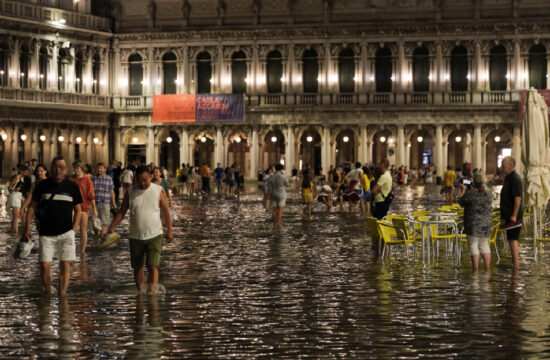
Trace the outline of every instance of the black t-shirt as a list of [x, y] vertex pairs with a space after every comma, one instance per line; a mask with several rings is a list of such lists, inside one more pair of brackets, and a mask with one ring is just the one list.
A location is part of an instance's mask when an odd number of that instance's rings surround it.
[[[522, 197], [523, 193], [522, 188], [522, 181], [519, 175], [514, 171], [506, 176], [504, 182], [500, 195], [500, 206], [501, 218], [508, 221], [513, 214], [514, 208], [515, 197]], [[522, 203], [520, 203], [517, 219], [521, 220], [523, 216], [523, 212]]]
[[[39, 234], [45, 236], [55, 236], [63, 234], [72, 229], [73, 225], [73, 207], [78, 204], [82, 203], [82, 197], [78, 185], [71, 181], [65, 179], [60, 184], [56, 183], [49, 178], [38, 183], [33, 194], [33, 200], [38, 203], [37, 207], [42, 209], [47, 208], [44, 213], [44, 217], [40, 219]], [[55, 190], [55, 195], [51, 201], [48, 200]]]
[[[20, 179], [14, 186], [14, 190], [13, 191], [21, 192], [24, 197], [27, 196], [30, 190], [32, 182], [31, 177], [27, 175], [22, 178], [24, 179]], [[10, 179], [10, 182], [17, 176], [17, 174]]]

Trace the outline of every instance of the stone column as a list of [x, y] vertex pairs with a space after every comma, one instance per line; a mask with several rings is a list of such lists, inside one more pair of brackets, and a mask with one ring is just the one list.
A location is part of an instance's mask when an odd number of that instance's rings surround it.
[[93, 129], [89, 129], [87, 134], [86, 135], [86, 149], [85, 154], [86, 152], [86, 157], [85, 161], [89, 163], [92, 163], [93, 159], [93, 145], [94, 147], [93, 138]]
[[321, 160], [321, 165], [323, 169], [323, 172], [325, 175], [328, 170], [330, 163], [330, 129], [327, 127], [323, 127], [322, 136]]
[[115, 127], [114, 130], [114, 139], [113, 143], [114, 149], [114, 160], [118, 161], [125, 162], [123, 158], [123, 143], [121, 137], [121, 132], [119, 127]]
[[40, 40], [34, 38], [32, 46], [32, 50], [30, 65], [29, 74], [27, 74], [28, 78], [28, 86], [30, 89], [34, 88], [39, 90], [39, 67], [40, 45], [41, 45]]
[[367, 147], [366, 145], [367, 151], [367, 161], [369, 162], [373, 162], [374, 164], [373, 153], [373, 144], [374, 138], [371, 142], [371, 140], [367, 140]]
[[[411, 147], [409, 142], [408, 141], [405, 147], [405, 163], [404, 165], [408, 167], [410, 166], [410, 151]], [[410, 171], [410, 168], [409, 169]]]
[[[184, 163], [186, 164], [189, 162], [188, 151], [189, 144], [188, 133], [186, 128], [182, 128], [181, 130], [180, 139], [180, 150], [179, 148], [180, 154], [180, 163]], [[180, 164], [177, 165], [180, 166]]]
[[93, 76], [92, 72], [93, 60], [93, 49], [89, 48], [85, 53], [86, 57], [82, 77], [83, 77], [82, 82], [82, 92], [88, 94], [92, 93], [93, 85]]
[[99, 78], [97, 79], [98, 83], [96, 85], [99, 90], [99, 95], [106, 95], [110, 94], [110, 89], [113, 89], [112, 85], [110, 85], [110, 71], [112, 64], [112, 58], [108, 54], [108, 50], [104, 48], [100, 48], [100, 65]]
[[[289, 177], [291, 176], [293, 167], [295, 166], [295, 150], [294, 141], [295, 143], [294, 134], [294, 130], [292, 125], [288, 125], [284, 134], [285, 138], [285, 166], [286, 176]], [[265, 165], [264, 168], [265, 171]]]
[[481, 125], [475, 125], [474, 128], [474, 155], [473, 168], [481, 168], [482, 164], [482, 144]]
[[521, 155], [522, 153], [521, 134], [521, 130], [519, 126], [515, 126], [513, 130], [512, 152], [512, 156], [516, 159], [516, 172], [522, 176], [523, 176], [523, 168], [524, 168]]
[[435, 140], [434, 159], [437, 172], [436, 173], [437, 176], [442, 176], [443, 172], [442, 170], [443, 164], [443, 144], [442, 125], [437, 125], [436, 127], [435, 136]]
[[19, 82], [20, 76], [20, 41], [16, 38], [14, 42], [14, 50], [11, 54], [11, 64], [10, 69], [8, 74], [10, 83], [12, 87], [16, 88], [20, 88], [20, 80]]
[[[361, 52], [358, 66], [356, 67], [359, 69], [357, 74], [359, 81], [355, 85], [355, 92], [361, 92], [369, 90], [366, 85], [368, 82], [368, 77], [370, 76], [369, 72], [368, 49], [366, 42], [362, 41], [361, 44]], [[366, 141], [364, 142], [365, 146], [366, 146]], [[366, 157], [364, 161], [367, 161]]]
[[398, 126], [397, 136], [396, 153], [396, 167], [400, 166], [405, 165], [405, 144], [404, 127], [405, 126], [402, 125]]
[[71, 46], [68, 50], [69, 54], [69, 61], [67, 65], [66, 71], [65, 82], [65, 91], [68, 92], [75, 92], [75, 85], [76, 81], [75, 74], [75, 48]]
[[214, 161], [216, 165], [219, 162], [223, 164], [227, 163], [224, 157], [224, 141], [221, 127], [216, 129], [215, 149], [214, 156]]
[[146, 163], [148, 164], [152, 162], [154, 162], [154, 153], [155, 149], [154, 144], [154, 128], [152, 127], [148, 127], [147, 130], [147, 136], [146, 155]]
[[75, 157], [74, 134], [74, 128], [72, 128], [69, 133], [69, 136], [67, 140], [68, 146], [68, 162], [71, 163], [75, 161]]
[[109, 132], [108, 127], [103, 128], [102, 145], [102, 160], [106, 165], [107, 166], [111, 161], [111, 159], [109, 159]]
[[[11, 149], [12, 157], [12, 167], [16, 167], [18, 164], [19, 159], [18, 158], [18, 147], [19, 141], [20, 131], [19, 127], [16, 124], [13, 129], [12, 136], [12, 145], [11, 143], [12, 151]], [[10, 175], [11, 177], [11, 172]]]
[[32, 130], [32, 134], [30, 139], [31, 143], [31, 158], [38, 159], [38, 154], [39, 138], [39, 134], [38, 127], [33, 127]]
[[485, 90], [486, 81], [484, 78], [484, 62], [482, 58], [482, 51], [480, 42], [476, 40], [475, 45], [475, 62], [474, 60], [475, 67], [475, 71], [474, 69], [475, 74], [470, 74], [475, 76], [475, 81], [472, 82], [473, 86], [472, 87], [473, 90], [480, 91]]
[[257, 179], [258, 169], [259, 150], [258, 143], [258, 129], [253, 127], [252, 132], [252, 136], [250, 150], [250, 171], [249, 178], [252, 179]]
[[59, 47], [57, 42], [53, 41], [51, 43], [52, 51], [52, 55], [50, 59], [49, 66], [49, 72], [47, 81], [48, 85], [48, 89], [56, 91], [58, 90], [58, 57]]
[[471, 141], [472, 143], [471, 135], [470, 133], [466, 133], [463, 140], [463, 145], [462, 149], [463, 153], [463, 162], [470, 163], [472, 162], [471, 151]]
[[294, 78], [295, 68], [295, 63], [294, 44], [289, 44], [288, 47], [287, 72], [284, 76], [287, 78], [288, 88], [288, 92], [291, 93], [296, 93], [296, 89], [297, 85]]
[[446, 65], [444, 60], [443, 53], [442, 45], [439, 41], [436, 44], [436, 70], [434, 75], [434, 90], [442, 92], [446, 90]]
[[[368, 163], [368, 143], [367, 145], [368, 140], [367, 127], [366, 125], [361, 125], [360, 128], [359, 144], [358, 149], [359, 154], [358, 155], [358, 161], [364, 164]], [[336, 166], [339, 164], [333, 164]]]
[[[117, 74], [118, 75], [122, 74], [121, 58], [121, 56], [118, 39], [113, 39], [113, 62], [112, 66], [113, 70], [113, 75]], [[120, 78], [117, 76], [111, 76], [111, 88], [114, 89], [114, 95], [119, 95], [119, 96], [124, 94], [123, 89]]]
[[394, 88], [399, 91], [407, 91], [407, 83], [406, 78], [407, 80], [406, 68], [407, 70], [405, 55], [404, 44], [400, 41], [398, 44], [398, 52], [396, 77], [396, 81], [400, 84]]
[[521, 85], [521, 57], [520, 40], [515, 40], [514, 43], [513, 55], [512, 62], [513, 86], [512, 88], [515, 90], [519, 90], [522, 88]]
[[443, 150], [442, 161], [442, 166], [441, 173], [443, 174], [444, 170], [445, 172], [448, 164], [448, 146], [449, 142], [446, 138], [443, 142], [442, 146]]
[[57, 141], [58, 143], [57, 134], [57, 129], [56, 127], [52, 127], [50, 131], [50, 147], [49, 158], [50, 156], [49, 162], [51, 162], [55, 156], [59, 155], [57, 151]]
[[144, 84], [143, 95], [154, 95], [154, 86], [156, 78], [154, 73], [155, 65], [155, 54], [154, 49], [151, 45], [148, 49], [148, 62], [143, 64], [144, 68]]

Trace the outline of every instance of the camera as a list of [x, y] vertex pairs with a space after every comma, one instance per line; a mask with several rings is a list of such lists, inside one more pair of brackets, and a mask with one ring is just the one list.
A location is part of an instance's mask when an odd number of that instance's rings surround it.
[[463, 182], [461, 182], [465, 185], [471, 185], [472, 181], [471, 179], [463, 179]]

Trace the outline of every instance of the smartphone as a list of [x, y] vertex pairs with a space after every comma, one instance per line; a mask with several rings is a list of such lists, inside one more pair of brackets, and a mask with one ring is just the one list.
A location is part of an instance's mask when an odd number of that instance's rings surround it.
[[470, 179], [463, 179], [463, 184], [466, 185], [471, 185], [472, 180]]

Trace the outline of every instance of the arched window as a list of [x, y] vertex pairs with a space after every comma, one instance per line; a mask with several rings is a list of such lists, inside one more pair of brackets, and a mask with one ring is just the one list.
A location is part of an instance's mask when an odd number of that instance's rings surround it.
[[143, 74], [142, 57], [137, 53], [132, 55], [128, 58], [129, 66], [129, 96], [139, 96], [143, 94]]
[[164, 54], [162, 59], [163, 65], [163, 94], [177, 94], [177, 58], [175, 54], [171, 52]]
[[232, 73], [232, 94], [244, 94], [246, 91], [246, 79], [247, 75], [246, 54], [242, 51], [237, 51], [232, 56], [231, 75]]
[[27, 45], [23, 45], [21, 48], [20, 57], [19, 59], [20, 63], [20, 87], [23, 88], [28, 88], [28, 83], [30, 64], [30, 54], [29, 49]]
[[266, 66], [267, 76], [267, 89], [268, 93], [282, 93], [282, 79], [283, 73], [282, 56], [280, 52], [276, 50], [270, 52], [267, 56]]
[[490, 61], [489, 65], [490, 75], [490, 90], [497, 91], [503, 91], [507, 89], [507, 77], [506, 79], [507, 68], [506, 49], [501, 45], [492, 48], [490, 52]]
[[95, 94], [99, 94], [100, 73], [101, 69], [101, 60], [99, 54], [96, 53], [93, 58], [92, 69], [92, 92]]
[[48, 55], [47, 50], [45, 47], [41, 47], [43, 48], [40, 48], [39, 59], [39, 88], [43, 90], [47, 88], [48, 68]]
[[306, 93], [318, 93], [318, 84], [319, 70], [318, 57], [317, 52], [313, 49], [309, 49], [304, 52], [302, 56], [303, 68], [303, 91]]
[[7, 46], [4, 44], [0, 44], [0, 86], [6, 86], [8, 85], [8, 81], [7, 74], [8, 76], [7, 61]]
[[58, 63], [57, 61], [58, 67], [57, 71], [58, 81], [58, 90], [61, 91], [65, 90], [66, 72], [68, 64], [68, 62], [67, 51], [64, 49], [60, 49], [58, 55]]
[[462, 46], [456, 46], [451, 52], [451, 91], [468, 91], [468, 54], [466, 49]]
[[413, 90], [416, 92], [425, 92], [429, 91], [430, 85], [430, 65], [429, 52], [426, 47], [418, 47], [413, 52]]
[[83, 74], [83, 59], [82, 52], [81, 54], [80, 52], [76, 54], [75, 61], [75, 90], [78, 94], [82, 92]]
[[198, 82], [197, 93], [202, 94], [207, 94], [211, 93], [212, 68], [211, 61], [211, 55], [207, 52], [201, 52], [197, 57], [197, 70]]
[[376, 92], [392, 92], [392, 74], [393, 70], [392, 61], [392, 56], [391, 51], [386, 47], [378, 49], [375, 55], [375, 70]]
[[354, 57], [355, 55], [353, 49], [347, 48], [340, 52], [338, 61], [339, 83], [339, 89], [342, 93], [355, 91], [355, 62]]
[[531, 47], [529, 51], [529, 86], [538, 89], [547, 89], [547, 59], [546, 50], [545, 45], [539, 44]]

